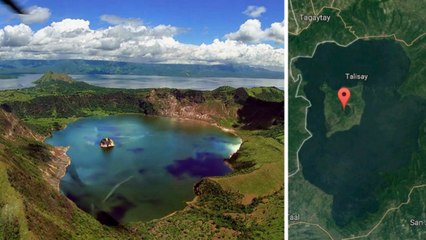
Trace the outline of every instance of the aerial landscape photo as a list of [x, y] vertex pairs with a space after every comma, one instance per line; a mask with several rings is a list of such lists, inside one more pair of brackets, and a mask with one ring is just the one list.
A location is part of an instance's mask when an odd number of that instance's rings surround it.
[[426, 239], [426, 214], [425, 210], [426, 186], [426, 137], [426, 31], [424, 15], [417, 11], [426, 7], [426, 1], [331, 0], [327, 1], [289, 1], [289, 98], [288, 201], [289, 239], [346, 239]]
[[28, 0], [24, 1], [3, 1], [0, 9], [0, 239], [284, 239], [284, 2], [276, 0], [270, 1], [168, 1], [164, 0], [152, 1], [55, 1]]

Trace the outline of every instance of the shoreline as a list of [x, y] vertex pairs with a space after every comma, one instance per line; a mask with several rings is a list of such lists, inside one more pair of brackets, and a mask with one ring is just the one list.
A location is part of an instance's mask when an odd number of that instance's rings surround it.
[[65, 176], [67, 168], [71, 163], [71, 158], [67, 154], [68, 149], [69, 151], [69, 146], [63, 147], [65, 146], [51, 146], [50, 152], [52, 157], [50, 162], [45, 166], [41, 168], [41, 170], [45, 179], [56, 191], [60, 192], [60, 187], [59, 187], [61, 179]]
[[[66, 154], [70, 147], [59, 146], [55, 146], [49, 145], [53, 148], [50, 152], [53, 158], [46, 168], [41, 169], [46, 180], [56, 191], [60, 192], [60, 182], [63, 177], [66, 173], [67, 168], [71, 163], [71, 158]], [[229, 160], [236, 155], [240, 151], [243, 141], [243, 139], [237, 133], [235, 129], [228, 128], [221, 126], [217, 123], [209, 121], [198, 119], [193, 119], [184, 117], [153, 115], [134, 114], [130, 113], [132, 115], [150, 116], [157, 117], [162, 117], [186, 121], [195, 121], [200, 122], [204, 124], [218, 128], [222, 131], [233, 135], [241, 140], [239, 145], [235, 152], [231, 153], [229, 157], [223, 160], [224, 164], [231, 169], [231, 173], [229, 173], [221, 177], [225, 177], [229, 175], [235, 171], [232, 165]], [[181, 209], [172, 212], [163, 217], [156, 219], [150, 220], [153, 221], [165, 219], [174, 215], [178, 212], [184, 210], [190, 206], [197, 201], [198, 197], [194, 192], [195, 196], [189, 201], [187, 201], [185, 207]], [[47, 138], [52, 136], [52, 130], [47, 136], [43, 136], [43, 143]], [[128, 114], [111, 114], [108, 116], [126, 115]], [[61, 130], [65, 129], [69, 124], [68, 122]], [[198, 184], [198, 183], [204, 179], [201, 179], [195, 183], [194, 186]], [[78, 118], [74, 121], [70, 122], [71, 123], [76, 121], [82, 118]], [[94, 115], [88, 117], [98, 117]]]

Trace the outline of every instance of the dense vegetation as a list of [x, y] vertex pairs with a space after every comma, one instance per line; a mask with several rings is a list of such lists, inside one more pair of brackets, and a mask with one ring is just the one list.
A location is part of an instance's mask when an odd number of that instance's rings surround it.
[[[410, 226], [409, 222], [410, 218], [423, 219], [424, 213], [422, 200], [426, 196], [423, 188], [416, 188], [408, 195], [412, 186], [424, 184], [424, 166], [419, 153], [414, 153], [412, 164], [399, 170], [401, 179], [390, 178], [386, 180], [393, 185], [394, 190], [389, 190], [379, 197], [387, 200], [383, 202], [383, 207], [375, 213], [356, 220], [349, 226], [341, 228], [336, 225], [332, 217], [332, 211], [333, 197], [322, 191], [305, 180], [301, 170], [303, 166], [298, 165], [297, 153], [304, 140], [310, 137], [305, 127], [305, 119], [309, 104], [303, 91], [304, 83], [299, 71], [293, 63], [300, 57], [311, 57], [315, 52], [317, 46], [327, 42], [334, 42], [341, 46], [346, 46], [358, 40], [391, 39], [398, 43], [403, 47], [411, 62], [408, 75], [402, 87], [398, 90], [403, 96], [414, 95], [422, 98], [426, 96], [425, 74], [426, 68], [424, 63], [425, 55], [426, 38], [424, 25], [426, 21], [418, 11], [425, 7], [425, 1], [412, 2], [400, 0], [327, 0], [312, 1], [306, 0], [297, 1], [291, 0], [289, 4], [289, 55], [290, 61], [289, 97], [289, 168], [291, 176], [289, 180], [289, 214], [299, 214], [301, 221], [290, 221], [289, 235], [291, 239], [341, 239], [345, 238], [380, 239], [421, 239], [424, 233], [423, 228]], [[335, 122], [336, 116], [331, 114], [328, 110], [339, 107], [337, 102], [336, 107], [326, 100], [327, 109], [325, 112], [330, 134], [334, 131], [340, 131], [356, 124], [358, 120], [348, 121], [344, 118], [339, 122]], [[331, 15], [330, 22], [309, 22], [300, 20], [300, 14], [307, 15]], [[424, 131], [419, 130], [419, 145], [424, 147]], [[359, 101], [354, 103], [358, 106], [358, 110], [362, 110], [365, 103]], [[364, 111], [359, 111], [354, 115], [361, 116]], [[359, 94], [363, 89], [356, 89], [354, 93]], [[328, 92], [326, 86], [323, 90], [327, 97]], [[392, 211], [385, 214], [388, 209]]]
[[[282, 239], [284, 223], [283, 176], [284, 165], [283, 156], [283, 92], [275, 88], [236, 89], [223, 86], [213, 91], [204, 91], [165, 89], [144, 89], [138, 90], [106, 89], [71, 80], [64, 75], [48, 73], [38, 81], [35, 87], [27, 89], [0, 91], [0, 129], [0, 188], [7, 192], [7, 196], [0, 194], [0, 239], [29, 239], [33, 238], [54, 239], [184, 239]], [[109, 115], [131, 113], [198, 119], [232, 129], [244, 140], [240, 150], [229, 162], [236, 168], [230, 176], [204, 179], [193, 188], [197, 197], [184, 209], [164, 218], [147, 222], [136, 222], [126, 226], [112, 227], [103, 226], [90, 216], [79, 209], [69, 200], [45, 182], [42, 170], [52, 162], [51, 148], [40, 141], [53, 130], [62, 128], [67, 123], [81, 117]]]

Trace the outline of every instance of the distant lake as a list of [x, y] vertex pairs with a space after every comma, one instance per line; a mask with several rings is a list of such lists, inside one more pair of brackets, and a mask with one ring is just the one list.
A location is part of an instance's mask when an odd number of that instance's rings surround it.
[[[54, 132], [52, 137], [47, 139], [46, 143], [58, 146], [71, 146], [67, 153], [71, 159], [71, 164], [68, 169], [60, 184], [61, 191], [82, 209], [91, 214], [101, 221], [108, 224], [156, 219], [183, 208], [194, 196], [193, 187], [202, 177], [224, 175], [232, 172], [223, 161], [237, 150], [241, 142], [239, 138], [210, 125], [196, 121], [134, 115], [123, 115], [117, 116], [84, 118], [68, 125], [64, 130]], [[103, 137], [109, 137], [113, 139], [116, 146], [109, 150], [101, 149], [98, 144]]]
[[[27, 88], [35, 86], [34, 81], [40, 78], [43, 74], [22, 74], [8, 78], [0, 78], [0, 90], [15, 89]], [[3, 76], [6, 77], [8, 76]]]
[[[125, 88], [129, 89], [146, 88], [172, 88], [183, 89], [206, 90], [212, 90], [221, 86], [242, 87], [247, 87], [274, 86], [281, 89], [284, 89], [284, 79], [245, 78], [213, 77], [203, 77], [199, 78], [183, 77], [157, 76], [133, 75], [107, 75], [93, 74], [91, 75], [70, 75], [76, 80], [83, 81], [92, 85], [110, 88]], [[33, 82], [42, 76], [42, 74], [22, 74], [16, 78], [4, 79], [0, 79], [0, 89], [11, 89], [26, 88], [34, 86]]]

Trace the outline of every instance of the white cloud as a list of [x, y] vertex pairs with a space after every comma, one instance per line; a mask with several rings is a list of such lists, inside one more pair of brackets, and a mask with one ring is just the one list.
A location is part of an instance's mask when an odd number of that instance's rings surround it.
[[22, 22], [26, 24], [40, 23], [46, 21], [51, 15], [50, 9], [37, 6], [33, 6], [28, 9], [27, 10], [27, 14], [23, 14], [18, 16], [20, 17]]
[[276, 22], [271, 24], [271, 27], [265, 30], [266, 38], [274, 41], [279, 43], [283, 43], [284, 41], [284, 21], [280, 22]]
[[82, 31], [89, 30], [89, 28], [90, 22], [85, 20], [79, 19], [71, 19], [67, 18], [59, 22], [53, 22], [51, 25], [51, 27], [55, 29], [55, 31], [61, 32], [62, 33], [67, 32]]
[[180, 32], [185, 31], [170, 25], [159, 25], [151, 29], [151, 33], [153, 36], [162, 37], [166, 36], [168, 37], [172, 37], [179, 33]]
[[243, 13], [245, 13], [244, 14], [253, 18], [257, 18], [261, 16], [262, 14], [266, 12], [266, 8], [263, 6], [258, 6], [250, 5], [250, 7], [249, 5]]
[[141, 19], [137, 18], [123, 18], [118, 16], [112, 15], [104, 15], [100, 16], [100, 18], [101, 20], [106, 22], [112, 25], [142, 25], [143, 23], [143, 21]]
[[264, 41], [273, 41], [280, 44], [284, 43], [284, 22], [276, 22], [271, 24], [270, 28], [266, 28], [265, 30], [262, 30], [261, 23], [258, 19], [250, 19], [243, 23], [240, 27], [238, 31], [227, 34], [225, 36], [226, 39], [234, 40], [246, 43], [256, 43]]
[[[160, 25], [152, 27], [143, 25], [130, 25], [124, 22], [120, 24], [111, 26], [105, 29], [91, 29], [89, 21], [78, 19], [65, 19], [59, 22], [55, 22], [37, 31], [33, 32], [30, 27], [24, 24], [13, 26], [7, 26], [0, 30], [0, 59], [20, 59], [24, 58], [37, 59], [81, 59], [114, 60], [140, 62], [195, 64], [224, 64], [229, 63], [281, 69], [284, 63], [284, 50], [280, 48], [275, 48], [268, 44], [247, 44], [243, 42], [230, 39], [222, 41], [217, 39], [211, 43], [198, 45], [181, 43], [173, 37], [180, 32], [179, 28], [168, 25]], [[248, 24], [246, 33], [250, 32], [251, 27], [256, 31], [264, 32], [259, 36], [254, 35], [255, 40], [264, 37], [266, 31], [262, 31], [254, 21], [252, 26]], [[276, 35], [275, 27], [270, 32], [271, 37]]]
[[262, 29], [261, 28], [261, 24], [259, 20], [255, 19], [250, 19], [246, 21], [246, 22], [242, 24], [237, 32], [230, 33], [225, 36], [225, 37], [229, 39], [236, 40], [244, 42], [258, 42], [264, 38], [264, 33]]
[[20, 25], [12, 26], [9, 25], [5, 27], [0, 31], [1, 42], [2, 46], [13, 47], [25, 46], [29, 43], [32, 37], [33, 32], [32, 31], [27, 25], [23, 24], [18, 24]]
[[284, 48], [275, 48], [268, 44], [260, 44], [252, 45], [246, 44], [232, 40], [228, 40], [222, 41], [215, 39], [212, 44], [204, 45], [195, 48], [193, 54], [193, 60], [198, 61], [205, 59], [215, 63], [235, 63], [255, 66], [270, 67], [275, 67], [282, 68], [284, 64]]

